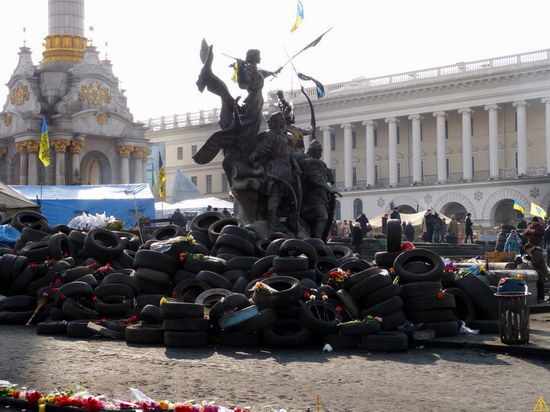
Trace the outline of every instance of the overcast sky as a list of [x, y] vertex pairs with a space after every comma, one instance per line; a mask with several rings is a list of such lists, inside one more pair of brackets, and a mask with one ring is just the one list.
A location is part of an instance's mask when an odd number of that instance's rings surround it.
[[[294, 60], [296, 69], [327, 84], [348, 81], [358, 77], [371, 77], [550, 48], [550, 33], [549, 29], [550, 1], [546, 0], [415, 0], [302, 0], [305, 18], [296, 32], [289, 33], [295, 19], [297, 0], [268, 1], [264, 0], [85, 0], [85, 28], [94, 27], [93, 33], [86, 29], [85, 37], [92, 38], [104, 58], [106, 52], [128, 98], [128, 104], [136, 120], [194, 112], [219, 106], [218, 99], [207, 92], [200, 94], [194, 85], [201, 66], [199, 55], [201, 38], [214, 45], [215, 55], [213, 71], [230, 84], [232, 60], [221, 53], [244, 58], [247, 49], [256, 48], [262, 51], [262, 68], [274, 70], [287, 60], [285, 49], [291, 56], [328, 29], [333, 28], [316, 47], [308, 50]], [[35, 65], [41, 60], [43, 39], [48, 33], [48, 0], [2, 0], [0, 14], [1, 52], [0, 83], [6, 84], [17, 64], [19, 48], [25, 39], [32, 52]], [[289, 64], [275, 81], [267, 81], [264, 90], [300, 88]], [[8, 92], [7, 87], [1, 86], [0, 97], [3, 106]], [[231, 85], [233, 95], [247, 94]]]

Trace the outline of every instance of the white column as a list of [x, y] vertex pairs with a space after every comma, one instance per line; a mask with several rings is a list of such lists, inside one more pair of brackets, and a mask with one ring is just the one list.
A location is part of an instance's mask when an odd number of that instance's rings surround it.
[[546, 168], [547, 174], [550, 174], [550, 97], [544, 97], [541, 102], [545, 104], [545, 132], [546, 152]]
[[38, 153], [34, 151], [29, 151], [28, 156], [28, 185], [37, 185], [39, 184], [38, 179]]
[[388, 118], [384, 120], [388, 124], [389, 146], [388, 152], [389, 174], [389, 187], [398, 186], [398, 182], [397, 151], [397, 126], [398, 120], [395, 118]]
[[[129, 160], [131, 152], [134, 150], [134, 147], [127, 145], [117, 146], [117, 152], [120, 158], [120, 177], [119, 182], [122, 184], [130, 184], [130, 162]], [[165, 163], [166, 165], [166, 158]]]
[[498, 137], [498, 112], [499, 108], [496, 104], [486, 105], [484, 109], [488, 111], [489, 137], [489, 179], [499, 179], [499, 160]]
[[344, 188], [352, 188], [353, 184], [353, 168], [352, 145], [352, 133], [353, 127], [350, 123], [346, 123], [341, 125], [344, 130]]
[[323, 131], [323, 141], [322, 145], [323, 149], [323, 160], [329, 169], [331, 168], [331, 133], [333, 129], [329, 127], [324, 127], [320, 129]]
[[137, 153], [134, 153], [133, 162], [134, 169], [133, 178], [133, 182], [131, 183], [142, 183], [143, 173], [142, 167], [143, 165], [142, 158], [138, 156], [137, 158], [135, 155]]
[[55, 184], [58, 185], [65, 185], [65, 152], [60, 152], [56, 151], [55, 153], [56, 159], [56, 167]]
[[517, 142], [518, 164], [518, 168], [517, 172], [518, 176], [526, 175], [527, 171], [527, 134], [526, 113], [526, 109], [527, 103], [524, 101], [517, 101], [513, 103], [513, 107], [516, 107], [517, 113]]
[[437, 183], [445, 183], [447, 179], [446, 160], [446, 146], [445, 125], [445, 121], [447, 114], [444, 112], [440, 111], [433, 113], [433, 116], [436, 117], [437, 125], [437, 142], [436, 146], [437, 160]]
[[372, 120], [367, 120], [362, 123], [366, 128], [366, 177], [367, 187], [375, 187], [375, 167], [374, 144], [374, 131], [376, 124], [376, 122]]
[[412, 114], [407, 118], [412, 121], [412, 179], [414, 184], [421, 183], [422, 179], [421, 151], [421, 120], [424, 118], [418, 114]]
[[147, 158], [143, 159], [142, 160], [142, 182], [146, 183], [148, 182], [147, 169]]
[[462, 162], [463, 176], [463, 180], [467, 181], [471, 181], [473, 177], [472, 170], [472, 141], [471, 137], [472, 133], [471, 122], [471, 117], [473, 110], [469, 108], [462, 108], [458, 110], [458, 114], [462, 114], [462, 141], [463, 157]]
[[28, 183], [28, 154], [29, 153], [25, 152], [20, 154], [20, 184], [23, 185], [27, 185]]

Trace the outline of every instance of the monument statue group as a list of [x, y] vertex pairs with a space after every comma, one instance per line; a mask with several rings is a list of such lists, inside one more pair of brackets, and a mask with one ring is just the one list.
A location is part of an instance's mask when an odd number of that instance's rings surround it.
[[[322, 146], [315, 136], [315, 124], [308, 131], [295, 126], [292, 108], [280, 90], [277, 94], [279, 100], [278, 111], [271, 113], [267, 121], [268, 130], [261, 131], [264, 102], [262, 91], [265, 78], [277, 75], [282, 68], [272, 72], [260, 69], [258, 65], [261, 59], [259, 50], [248, 50], [245, 60], [237, 59], [234, 64], [235, 78], [239, 87], [248, 93], [241, 105], [240, 98], [231, 96], [226, 84], [212, 72], [213, 48], [203, 40], [200, 56], [203, 64], [197, 83], [200, 92], [207, 90], [221, 97], [220, 130], [211, 135], [193, 158], [197, 164], [208, 164], [222, 150], [224, 158], [222, 166], [229, 182], [230, 189], [238, 205], [238, 216], [245, 225], [255, 225], [267, 233], [280, 232], [299, 238], [312, 237], [326, 239], [333, 217], [336, 196], [342, 196], [333, 186], [335, 182], [330, 169], [321, 159]], [[312, 139], [305, 153], [303, 135], [312, 135]]]

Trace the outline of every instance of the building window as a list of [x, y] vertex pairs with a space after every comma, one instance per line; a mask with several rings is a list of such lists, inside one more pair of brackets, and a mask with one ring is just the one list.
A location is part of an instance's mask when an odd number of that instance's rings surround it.
[[356, 218], [360, 216], [363, 212], [363, 203], [361, 199], [355, 199], [354, 202], [353, 206], [354, 210], [353, 216]]
[[177, 147], [177, 160], [183, 160], [183, 147]]
[[517, 130], [518, 123], [518, 119], [517, 110], [514, 115], [515, 127], [515, 132], [517, 132], [518, 128]]
[[421, 180], [423, 180], [424, 174], [424, 161], [421, 161]]
[[421, 122], [420, 127], [420, 140], [423, 141], [423, 126]]
[[449, 179], [450, 171], [450, 160], [448, 157], [446, 160], [446, 178]]
[[352, 187], [353, 186], [355, 187], [357, 184], [357, 168], [355, 167], [353, 167], [352, 183]]
[[196, 187], [198, 187], [197, 184], [197, 176], [191, 176], [191, 180], [192, 184]]
[[335, 168], [331, 168], [332, 178], [334, 181], [334, 182], [338, 181], [336, 179], [336, 170]]
[[212, 175], [206, 175], [206, 193], [212, 193]]
[[354, 131], [352, 131], [352, 148], [355, 149], [356, 149], [357, 145], [356, 132]]
[[376, 187], [378, 185], [379, 175], [379, 165], [375, 165], [374, 168], [374, 179]]
[[470, 118], [471, 122], [471, 136], [475, 135], [474, 134], [474, 121], [473, 117]]
[[374, 146], [376, 147], [378, 144], [377, 133], [377, 129], [374, 129]]
[[229, 190], [227, 177], [226, 177], [225, 173], [222, 173], [221, 178], [222, 193], [223, 192], [228, 192]]
[[448, 139], [449, 134], [448, 133], [448, 120], [445, 120], [445, 139]]
[[475, 172], [475, 156], [472, 156], [472, 176], [474, 176]]
[[196, 155], [195, 154], [197, 153], [197, 145], [192, 145], [191, 150], [192, 157]]
[[519, 174], [518, 169], [518, 154], [517, 150], [514, 154], [515, 158], [515, 163], [516, 173]]
[[400, 144], [400, 129], [398, 125], [396, 129], [397, 140], [397, 144]]
[[336, 135], [333, 133], [331, 133], [330, 137], [331, 151], [335, 151], [336, 149]]

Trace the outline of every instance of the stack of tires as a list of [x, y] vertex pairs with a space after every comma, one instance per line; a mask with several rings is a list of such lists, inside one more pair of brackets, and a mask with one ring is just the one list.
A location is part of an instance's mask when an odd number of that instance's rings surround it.
[[504, 251], [504, 248], [506, 240], [511, 231], [515, 229], [515, 226], [507, 224], [501, 224], [499, 233], [497, 235], [496, 243], [495, 247], [495, 251], [500, 252]]
[[398, 219], [390, 219], [387, 221], [386, 242], [386, 252], [379, 252], [375, 253], [375, 262], [379, 267], [389, 268], [393, 267], [395, 259], [401, 252], [402, 230], [401, 221]]
[[401, 286], [401, 295], [404, 301], [403, 308], [407, 319], [421, 329], [430, 329], [434, 331], [436, 336], [456, 336], [458, 332], [458, 323], [455, 317], [455, 302], [454, 295], [442, 293], [441, 277], [444, 270], [444, 263], [441, 257], [433, 251], [425, 249], [410, 249], [399, 255], [395, 262], [394, 268]]
[[348, 290], [351, 297], [358, 305], [359, 313], [359, 319], [363, 319], [368, 316], [378, 317], [382, 319], [381, 330], [386, 331], [394, 330], [399, 326], [406, 321], [405, 315], [402, 310], [403, 306], [403, 302], [400, 296], [401, 291], [399, 285], [393, 283], [392, 277], [386, 274], [380, 272], [379, 268], [370, 268], [354, 275], [347, 279], [343, 286], [344, 290]]
[[204, 318], [204, 306], [198, 304], [171, 301], [160, 304], [160, 315], [163, 320], [164, 338], [164, 345], [170, 347], [192, 347], [207, 346], [209, 339], [209, 332], [211, 328], [210, 321]]
[[[483, 281], [481, 276], [477, 276], [472, 274], [468, 274], [460, 278], [456, 281], [456, 288], [464, 292], [461, 298], [460, 308], [464, 313], [464, 320], [469, 327], [473, 329], [479, 329], [481, 333], [498, 333], [498, 303], [493, 291], [489, 285]], [[450, 292], [458, 296], [454, 290]]]
[[174, 276], [178, 263], [174, 257], [166, 253], [161, 253], [151, 250], [143, 249], [136, 252], [134, 260], [135, 274], [140, 290], [145, 293], [154, 294], [168, 294], [170, 285]]

